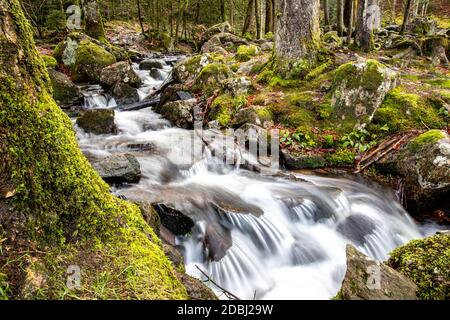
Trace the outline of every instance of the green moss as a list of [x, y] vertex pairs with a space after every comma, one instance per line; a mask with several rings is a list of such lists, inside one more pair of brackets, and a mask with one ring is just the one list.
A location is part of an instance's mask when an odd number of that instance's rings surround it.
[[326, 102], [324, 103], [323, 103], [316, 105], [315, 110], [320, 119], [325, 120], [329, 119], [331, 116], [333, 112], [333, 108], [330, 102]]
[[339, 149], [335, 152], [331, 154], [327, 155], [326, 159], [329, 164], [333, 166], [339, 167], [344, 166], [350, 166], [354, 165], [355, 159], [355, 154], [353, 151], [343, 148], [344, 149]]
[[328, 70], [333, 66], [333, 62], [330, 60], [328, 60], [328, 61], [319, 65], [315, 68], [310, 71], [305, 77], [305, 80], [309, 81], [310, 80], [314, 79]]
[[376, 60], [370, 59], [366, 61], [366, 70], [363, 72], [360, 71], [358, 65], [354, 63], [348, 63], [341, 66], [337, 69], [335, 74], [334, 85], [338, 85], [344, 81], [346, 81], [348, 88], [357, 88], [361, 87], [362, 89], [370, 91], [374, 91], [378, 89], [384, 80], [384, 75], [379, 71], [385, 67]]
[[269, 87], [270, 86], [273, 88], [289, 88], [298, 87], [299, 83], [300, 82], [296, 80], [292, 80], [284, 79], [279, 76], [274, 76], [270, 79], [269, 83]]
[[315, 117], [314, 119], [314, 114], [311, 112], [306, 110], [300, 109], [287, 114], [280, 119], [282, 123], [283, 124], [287, 126], [292, 128], [309, 127], [314, 123]]
[[273, 116], [271, 109], [266, 107], [261, 107], [263, 108], [257, 108], [255, 109], [256, 113], [261, 121], [264, 122], [264, 121], [268, 121], [272, 120]]
[[445, 127], [445, 122], [442, 117], [438, 114], [438, 110], [436, 110], [421, 97], [415, 94], [405, 92], [403, 87], [398, 87], [390, 92], [381, 106], [376, 112], [373, 119], [373, 123], [382, 126], [387, 125], [389, 129], [389, 132], [394, 133], [410, 129], [425, 128], [439, 129]]
[[57, 65], [57, 62], [55, 58], [51, 56], [45, 55], [41, 55], [42, 60], [43, 59], [46, 66], [48, 68], [54, 69]]
[[[20, 51], [22, 55], [17, 69], [16, 62], [1, 55], [0, 84], [0, 170], [15, 187], [16, 193], [10, 202], [16, 212], [20, 212], [25, 220], [26, 234], [20, 235], [33, 244], [27, 255], [38, 255], [37, 262], [28, 266], [44, 274], [47, 280], [43, 287], [32, 293], [34, 297], [45, 298], [69, 297], [90, 299], [99, 297], [106, 298], [121, 298], [134, 297], [146, 299], [168, 299], [187, 298], [186, 290], [176, 278], [172, 267], [162, 251], [161, 244], [153, 231], [145, 222], [137, 206], [117, 198], [110, 194], [108, 185], [98, 176], [80, 150], [70, 120], [53, 101], [46, 68], [34, 45], [31, 28], [28, 24], [17, 0], [8, 1], [18, 40], [13, 42], [5, 38], [0, 38], [0, 46], [7, 55]], [[72, 263], [82, 266], [83, 291], [79, 292], [73, 291], [66, 295], [67, 289], [65, 285], [67, 266]], [[103, 282], [105, 295], [97, 295], [93, 288], [100, 274], [115, 280]]]
[[225, 80], [233, 76], [233, 72], [231, 70], [226, 64], [216, 62], [208, 64], [204, 67], [196, 78], [193, 85], [193, 89], [197, 91], [201, 91], [207, 94], [207, 95], [211, 95], [215, 90], [221, 87], [221, 83]]
[[238, 47], [236, 55], [236, 59], [239, 61], [243, 62], [248, 61], [253, 57], [257, 55], [259, 51], [258, 47], [254, 45], [242, 45]]
[[427, 81], [425, 82], [435, 87], [442, 89], [450, 89], [450, 79], [448, 78], [444, 78], [446, 79], [435, 79]]
[[420, 135], [411, 141], [408, 145], [408, 149], [414, 152], [418, 151], [424, 147], [435, 143], [444, 138], [445, 138], [445, 136], [443, 132], [439, 130], [431, 130], [427, 132]]
[[306, 91], [308, 92], [298, 92], [292, 93], [288, 95], [287, 99], [290, 105], [293, 105], [299, 107], [305, 107], [311, 104], [313, 98], [313, 94], [314, 93]]
[[450, 288], [448, 284], [450, 280], [450, 235], [435, 235], [435, 236], [420, 240], [416, 240], [396, 249], [390, 254], [389, 265], [415, 282], [418, 287], [418, 297], [425, 300], [446, 299], [450, 299]]
[[257, 83], [262, 84], [268, 84], [274, 76], [273, 70], [265, 69], [257, 76], [256, 81]]
[[75, 63], [72, 69], [75, 81], [84, 81], [98, 83], [100, 80], [100, 76], [102, 69], [116, 62], [116, 58], [110, 53], [100, 46], [95, 44], [88, 40], [82, 40], [78, 45], [75, 56]]

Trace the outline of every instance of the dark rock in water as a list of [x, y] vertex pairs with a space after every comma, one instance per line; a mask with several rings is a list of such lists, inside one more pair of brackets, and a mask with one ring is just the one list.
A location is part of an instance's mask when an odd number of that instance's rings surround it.
[[175, 85], [167, 87], [162, 93], [161, 98], [159, 105], [159, 107], [169, 102], [177, 101], [182, 100], [189, 100], [195, 98], [189, 92], [183, 91], [183, 85], [179, 84], [175, 84]]
[[292, 258], [292, 263], [295, 265], [308, 265], [308, 264], [320, 262], [326, 259], [327, 257], [323, 249], [317, 246], [317, 244], [312, 241], [310, 241], [305, 237], [296, 241], [292, 247], [292, 252], [291, 250]]
[[177, 127], [186, 129], [193, 128], [194, 122], [193, 112], [195, 107], [197, 103], [195, 99], [179, 101], [170, 102], [155, 110], [168, 120], [172, 122]]
[[393, 269], [382, 263], [377, 262], [364, 255], [352, 246], [348, 245], [346, 250], [347, 258], [347, 271], [341, 289], [336, 298], [346, 300], [417, 300], [417, 286], [408, 278]]
[[226, 254], [228, 250], [232, 245], [232, 239], [230, 230], [218, 224], [213, 222], [208, 224], [206, 228], [205, 236], [204, 240], [204, 244], [207, 249], [207, 256], [210, 261], [220, 261]]
[[119, 106], [118, 109], [122, 111], [134, 111], [139, 110], [150, 107], [154, 107], [158, 105], [160, 101], [160, 97], [153, 97], [153, 98], [129, 104]]
[[187, 216], [181, 212], [167, 205], [163, 204], [154, 205], [155, 209], [159, 215], [161, 220], [161, 224], [174, 234], [179, 236], [188, 234], [195, 225], [192, 219]]
[[140, 63], [139, 68], [141, 70], [151, 70], [155, 68], [158, 69], [163, 69], [165, 64], [164, 61], [156, 59], [147, 59], [149, 60], [145, 60]]
[[93, 164], [93, 167], [106, 182], [115, 183], [136, 183], [140, 181], [141, 175], [140, 164], [134, 156], [130, 154], [115, 154]]
[[52, 85], [53, 91], [53, 96], [56, 101], [60, 107], [64, 109], [69, 108], [74, 104], [78, 104], [82, 101], [83, 97], [80, 89], [73, 83], [69, 77], [62, 73], [56, 71], [52, 69], [48, 69], [49, 74]]
[[355, 245], [362, 246], [365, 242], [365, 237], [373, 232], [376, 227], [375, 223], [367, 216], [359, 215], [353, 215], [348, 217], [337, 226], [337, 231], [353, 242]]
[[155, 68], [152, 68], [150, 72], [150, 76], [154, 79], [158, 81], [160, 81], [164, 80], [164, 77], [161, 71]]
[[309, 169], [313, 169], [322, 168], [326, 166], [326, 162], [323, 156], [319, 155], [311, 155], [292, 152], [288, 150], [284, 149], [285, 150], [281, 150], [281, 154], [287, 168], [292, 170]]
[[184, 273], [174, 272], [179, 280], [185, 287], [189, 296], [193, 300], [219, 300], [210, 288], [209, 288], [201, 281]]
[[108, 87], [112, 87], [118, 83], [123, 83], [135, 88], [139, 87], [142, 83], [139, 77], [128, 62], [124, 61], [113, 64], [103, 69], [100, 76], [100, 81], [104, 86]]
[[139, 94], [137, 90], [133, 87], [127, 84], [128, 83], [119, 82], [114, 85], [114, 86], [111, 91], [111, 93], [114, 97], [116, 101], [119, 105], [128, 104], [139, 102]]
[[78, 126], [84, 130], [89, 133], [100, 134], [113, 134], [117, 132], [117, 128], [114, 122], [114, 111], [109, 109], [94, 109], [90, 110], [87, 110], [83, 112], [76, 122]]
[[143, 143], [139, 144], [128, 144], [127, 147], [128, 150], [136, 152], [146, 152], [155, 151], [156, 149], [156, 145], [152, 143]]

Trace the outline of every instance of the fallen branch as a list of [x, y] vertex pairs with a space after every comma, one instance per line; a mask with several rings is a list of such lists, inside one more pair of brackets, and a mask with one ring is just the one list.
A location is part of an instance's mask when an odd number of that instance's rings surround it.
[[226, 295], [228, 299], [233, 300], [242, 300], [229, 291], [219, 285], [214, 281], [212, 280], [210, 276], [209, 276], [200, 268], [196, 265], [194, 266], [207, 278], [207, 282], [211, 282], [212, 284], [218, 288]]

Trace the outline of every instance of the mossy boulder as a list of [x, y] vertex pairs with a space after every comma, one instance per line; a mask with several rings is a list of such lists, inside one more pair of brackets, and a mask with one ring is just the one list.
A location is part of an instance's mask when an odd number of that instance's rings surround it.
[[54, 57], [52, 56], [42, 54], [41, 57], [42, 58], [44, 62], [46, 67], [50, 69], [55, 69], [58, 63]]
[[243, 76], [239, 77], [235, 77], [224, 80], [222, 84], [225, 93], [228, 93], [235, 97], [248, 94], [249, 91], [252, 87], [252, 83], [250, 78]]
[[210, 53], [208, 54], [197, 55], [190, 57], [188, 57], [180, 61], [174, 66], [173, 71], [173, 76], [174, 80], [180, 83], [185, 84], [191, 84], [196, 79], [203, 69], [203, 68], [212, 63], [223, 62], [223, 56], [215, 54]]
[[140, 98], [137, 89], [127, 83], [122, 82], [118, 82], [111, 88], [110, 92], [111, 94], [115, 99], [118, 104], [121, 105], [131, 104], [139, 101]]
[[230, 126], [232, 121], [237, 113], [245, 106], [247, 100], [246, 96], [242, 96], [234, 97], [229, 94], [223, 94], [218, 97], [212, 102], [210, 110], [208, 114], [208, 119], [213, 121], [217, 121], [220, 127], [226, 128]]
[[255, 45], [251, 44], [252, 45], [242, 45], [238, 47], [236, 54], [236, 59], [239, 61], [243, 62], [248, 61], [253, 57], [257, 55], [260, 51], [260, 48]]
[[326, 166], [326, 161], [324, 155], [314, 154], [310, 154], [282, 149], [281, 153], [284, 163], [287, 168], [291, 170], [312, 169], [322, 168]]
[[53, 97], [60, 107], [64, 109], [69, 108], [73, 105], [82, 101], [83, 96], [79, 87], [74, 84], [68, 76], [62, 73], [56, 71], [52, 69], [48, 70], [53, 90]]
[[[379, 162], [377, 165], [378, 169], [384, 172], [401, 176], [404, 180], [406, 205], [411, 213], [419, 214], [423, 211], [437, 209], [447, 210], [449, 216], [448, 207], [444, 205], [450, 189], [450, 137], [445, 131], [435, 130], [431, 130], [420, 135], [405, 145], [402, 149]], [[442, 208], [438, 207], [443, 204]]]
[[332, 86], [332, 97], [331, 102], [333, 110], [333, 116], [340, 127], [347, 129], [353, 129], [371, 121], [373, 116], [380, 106], [385, 98], [388, 92], [396, 87], [399, 82], [397, 73], [378, 62], [374, 60], [367, 60], [366, 62], [345, 64], [337, 69]]
[[375, 261], [357, 250], [354, 246], [348, 245], [346, 249], [347, 265], [347, 271], [340, 290], [336, 298], [340, 300], [417, 300], [416, 292], [418, 287], [408, 278], [385, 264]]
[[106, 109], [94, 109], [90, 110], [86, 110], [78, 117], [76, 122], [78, 126], [84, 130], [89, 133], [99, 134], [111, 134], [116, 132], [117, 128], [114, 121], [114, 117], [115, 113], [114, 110]]
[[192, 88], [195, 91], [201, 91], [207, 95], [211, 95], [215, 90], [221, 88], [225, 80], [233, 77], [234, 75], [229, 66], [223, 63], [219, 62], [215, 62], [209, 64], [202, 68], [202, 69], [194, 81]]
[[450, 233], [447, 231], [422, 240], [414, 240], [403, 246], [396, 249], [390, 254], [389, 265], [396, 270], [411, 279], [418, 287], [418, 295], [419, 299], [430, 300], [450, 300]]
[[223, 22], [212, 26], [202, 33], [201, 38], [200, 44], [202, 45], [213, 37], [214, 35], [228, 33], [232, 33], [233, 30], [231, 25], [227, 22]]
[[140, 165], [137, 159], [131, 154], [126, 153], [124, 154], [116, 154], [103, 159], [93, 164], [93, 167], [104, 180], [109, 183], [138, 183], [141, 177], [141, 172]]
[[335, 31], [330, 31], [322, 35], [322, 41], [326, 44], [332, 47], [338, 46], [342, 45], [343, 41], [341, 37], [339, 37], [337, 32]]
[[101, 84], [107, 87], [111, 87], [120, 82], [124, 83], [136, 88], [140, 86], [142, 82], [140, 78], [132, 68], [128, 61], [121, 61], [109, 66], [105, 68], [101, 71], [100, 80]]

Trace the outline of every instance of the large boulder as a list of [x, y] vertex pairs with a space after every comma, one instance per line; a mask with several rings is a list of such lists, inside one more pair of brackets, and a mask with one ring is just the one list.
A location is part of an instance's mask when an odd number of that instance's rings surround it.
[[197, 104], [196, 99], [192, 99], [188, 100], [182, 100], [170, 102], [160, 107], [157, 111], [164, 117], [173, 123], [177, 127], [186, 129], [193, 128], [194, 124], [194, 108]]
[[398, 76], [396, 72], [380, 63], [374, 60], [368, 60], [363, 62], [345, 64], [338, 68], [332, 87], [332, 101], [333, 115], [338, 125], [346, 129], [352, 129], [356, 127], [360, 127], [372, 120], [373, 116], [382, 103], [388, 92], [396, 87], [399, 83]]
[[111, 94], [115, 99], [118, 104], [121, 105], [131, 104], [139, 101], [139, 94], [136, 88], [133, 87], [127, 83], [121, 82], [117, 82], [114, 86], [110, 91]]
[[62, 42], [55, 48], [54, 56], [58, 62], [63, 64], [71, 70], [74, 81], [78, 82], [99, 83], [101, 73], [104, 68], [113, 64], [117, 61], [117, 54], [115, 57], [113, 48], [102, 43], [85, 35], [77, 33], [72, 33]]
[[419, 299], [434, 300], [450, 300], [450, 231], [445, 231], [424, 239], [411, 241], [407, 244], [396, 249], [391, 253], [388, 262], [389, 266], [411, 279], [418, 287], [418, 295]]
[[118, 83], [124, 83], [136, 88], [142, 84], [141, 80], [134, 70], [133, 70], [131, 65], [126, 61], [122, 61], [114, 64], [103, 69], [100, 76], [100, 81], [103, 85], [107, 87], [111, 87]]
[[338, 299], [349, 300], [416, 300], [417, 286], [408, 278], [386, 265], [371, 259], [349, 244], [346, 249], [347, 261], [347, 271], [340, 290], [337, 296]]
[[105, 181], [111, 183], [138, 183], [141, 177], [141, 172], [140, 165], [136, 158], [131, 154], [116, 154], [103, 159], [93, 164], [94, 168]]
[[140, 63], [139, 68], [141, 70], [151, 70], [155, 68], [158, 69], [163, 69], [164, 65], [165, 67], [165, 63], [163, 60], [159, 59], [146, 59]]
[[377, 163], [377, 168], [385, 173], [400, 175], [404, 182], [404, 196], [406, 200], [406, 205], [409, 211], [413, 213], [419, 214], [424, 211], [428, 210], [440, 209], [447, 210], [447, 218], [450, 218], [450, 212], [446, 203], [450, 189], [450, 138], [447, 132], [438, 130], [431, 130], [414, 139], [397, 152], [390, 155]]
[[172, 207], [172, 206], [160, 203], [161, 204], [155, 204], [154, 207], [160, 218], [161, 224], [165, 227], [171, 232], [175, 235], [181, 236], [190, 233], [195, 224], [192, 219], [183, 213], [179, 211]]
[[300, 152], [291, 151], [286, 149], [282, 149], [281, 154], [282, 158], [286, 167], [291, 170], [312, 169], [322, 168], [326, 166], [326, 161], [324, 156], [316, 154], [307, 154]]
[[221, 62], [215, 62], [207, 65], [203, 68], [195, 79], [191, 88], [195, 91], [200, 91], [207, 95], [211, 95], [216, 89], [221, 88], [226, 80], [235, 76], [229, 66]]
[[213, 36], [217, 34], [232, 33], [232, 27], [228, 22], [224, 22], [215, 25], [209, 28], [202, 34], [200, 43], [201, 45], [210, 40]]
[[157, 112], [159, 112], [160, 108], [161, 107], [167, 103], [170, 102], [178, 101], [183, 100], [190, 100], [194, 98], [190, 93], [183, 90], [183, 86], [180, 84], [175, 84], [164, 89], [161, 95], [159, 105], [153, 108]]
[[201, 72], [203, 68], [212, 63], [219, 62], [224, 59], [221, 55], [209, 54], [203, 54], [197, 55], [183, 59], [176, 63], [173, 69], [173, 79], [179, 83], [185, 84], [192, 83], [195, 79]]
[[247, 94], [252, 85], [251, 79], [247, 77], [243, 76], [239, 76], [241, 77], [235, 77], [227, 79], [223, 81], [222, 86], [224, 89], [225, 93], [228, 93], [235, 97]]
[[117, 132], [117, 128], [114, 121], [114, 110], [106, 109], [93, 109], [91, 110], [87, 110], [78, 117], [76, 122], [78, 126], [88, 133], [101, 134], [112, 134]]
[[62, 73], [56, 71], [52, 69], [48, 69], [49, 74], [53, 90], [53, 96], [56, 101], [61, 108], [69, 108], [73, 105], [79, 103], [84, 98], [79, 87], [74, 84], [68, 76]]

